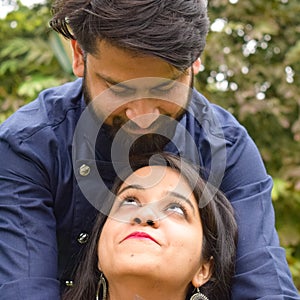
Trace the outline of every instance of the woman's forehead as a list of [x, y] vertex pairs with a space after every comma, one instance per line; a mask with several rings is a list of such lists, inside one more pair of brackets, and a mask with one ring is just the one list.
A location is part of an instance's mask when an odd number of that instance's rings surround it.
[[191, 191], [191, 188], [186, 180], [179, 171], [175, 170], [170, 167], [166, 166], [146, 166], [137, 170], [128, 177], [125, 180], [120, 189], [120, 190], [127, 186], [139, 186], [145, 189], [150, 189], [159, 188], [165, 190], [171, 190], [173, 191], [185, 189], [186, 190]]

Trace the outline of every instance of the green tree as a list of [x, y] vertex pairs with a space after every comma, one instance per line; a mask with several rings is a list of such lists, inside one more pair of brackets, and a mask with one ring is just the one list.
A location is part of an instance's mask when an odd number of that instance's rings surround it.
[[18, 2], [9, 1], [18, 8], [7, 15], [5, 19], [0, 20], [0, 88], [0, 123], [10, 114], [20, 106], [34, 99], [41, 90], [48, 87], [57, 85], [71, 78], [70, 70], [64, 70], [61, 66], [56, 56], [54, 51], [57, 47], [48, 25], [50, 17], [50, 9], [49, 5], [37, 5], [32, 8], [27, 7]]

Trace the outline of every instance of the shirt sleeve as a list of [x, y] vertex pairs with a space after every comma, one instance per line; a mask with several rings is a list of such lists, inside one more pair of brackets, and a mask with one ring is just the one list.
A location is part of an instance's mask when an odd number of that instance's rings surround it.
[[42, 163], [35, 159], [34, 154], [29, 155], [19, 147], [10, 145], [4, 140], [0, 138], [0, 250], [1, 254], [0, 275], [0, 299], [7, 299], [22, 300], [26, 299], [35, 300], [53, 300], [60, 299], [59, 294], [60, 290], [57, 278], [57, 258], [56, 223], [53, 208], [53, 196], [49, 187], [49, 179], [47, 173]]
[[272, 180], [267, 174], [263, 163], [257, 148], [245, 130], [230, 133], [231, 137], [236, 137], [235, 141], [227, 144], [227, 166], [223, 182], [222, 187], [234, 207], [238, 226], [238, 246], [236, 266], [236, 274], [233, 281], [232, 298], [237, 300], [242, 299], [286, 299], [300, 299], [299, 293], [295, 287], [288, 266], [284, 249], [280, 246], [278, 236], [275, 227], [275, 216], [271, 198]]

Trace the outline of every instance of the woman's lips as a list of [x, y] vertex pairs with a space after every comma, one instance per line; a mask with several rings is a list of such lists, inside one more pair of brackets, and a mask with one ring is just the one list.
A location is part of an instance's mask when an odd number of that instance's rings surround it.
[[140, 239], [149, 239], [158, 244], [159, 244], [153, 237], [148, 234], [144, 232], [134, 232], [130, 234], [124, 238], [121, 242], [125, 241], [125, 240], [133, 238]]

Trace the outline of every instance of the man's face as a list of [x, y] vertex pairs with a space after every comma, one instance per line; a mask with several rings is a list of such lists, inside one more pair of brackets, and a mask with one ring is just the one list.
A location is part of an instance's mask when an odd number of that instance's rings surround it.
[[191, 68], [183, 72], [173, 67], [159, 58], [136, 54], [112, 45], [104, 41], [99, 41], [97, 54], [88, 54], [84, 56], [76, 42], [72, 43], [74, 56], [73, 69], [76, 76], [84, 77], [84, 91], [85, 101], [92, 106], [93, 110], [100, 119], [111, 128], [112, 137], [120, 130], [128, 137], [130, 136], [136, 138], [146, 135], [156, 133], [169, 136], [171, 133], [165, 133], [166, 128], [175, 128], [171, 125], [182, 116], [189, 101], [190, 89], [192, 78]]

